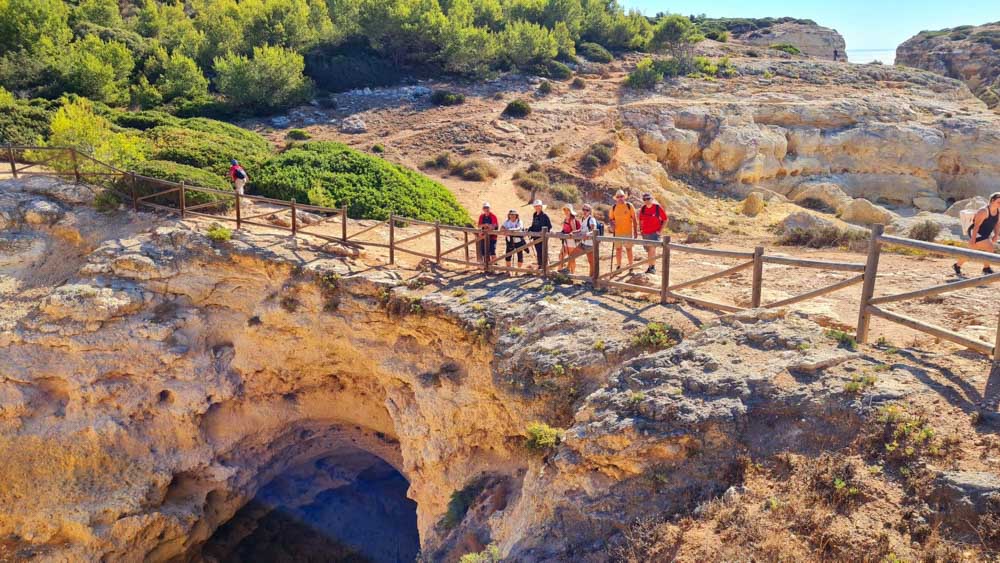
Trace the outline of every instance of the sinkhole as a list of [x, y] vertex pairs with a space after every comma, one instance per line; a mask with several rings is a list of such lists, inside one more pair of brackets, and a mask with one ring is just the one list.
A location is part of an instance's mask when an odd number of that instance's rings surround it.
[[355, 562], [398, 563], [415, 561], [419, 549], [416, 504], [406, 496], [409, 484], [405, 477], [390, 464], [370, 452], [357, 448], [346, 448], [287, 468], [259, 489], [254, 497], [212, 535], [201, 548], [202, 560], [224, 563], [249, 562]]

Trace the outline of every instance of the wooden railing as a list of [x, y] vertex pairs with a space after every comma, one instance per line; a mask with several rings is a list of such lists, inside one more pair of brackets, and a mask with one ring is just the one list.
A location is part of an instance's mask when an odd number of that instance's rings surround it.
[[[751, 252], [700, 247], [672, 242], [669, 236], [658, 242], [590, 234], [589, 251], [580, 236], [551, 232], [489, 231], [401, 217], [390, 213], [388, 218], [350, 232], [347, 205], [337, 209], [201, 187], [143, 176], [105, 164], [72, 148], [6, 146], [4, 152], [12, 177], [57, 176], [96, 182], [136, 210], [145, 209], [235, 223], [236, 230], [248, 225], [290, 232], [293, 237], [304, 235], [349, 246], [387, 248], [389, 263], [396, 264], [396, 252], [432, 261], [438, 265], [455, 264], [488, 272], [509, 272], [590, 282], [594, 288], [611, 288], [655, 295], [662, 304], [674, 299], [727, 314], [751, 308], [785, 307], [863, 283], [857, 332], [858, 342], [867, 342], [872, 315], [991, 356], [1000, 363], [1000, 321], [994, 347], [956, 332], [883, 309], [883, 304], [929, 296], [999, 281], [1000, 273], [894, 295], [874, 297], [882, 246], [892, 244], [952, 256], [1000, 264], [1000, 255], [884, 235], [881, 225], [872, 229], [866, 264], [806, 259], [766, 254], [764, 247], [757, 247]], [[762, 303], [765, 264], [857, 274], [826, 286], [768, 303]], [[739, 274], [750, 269], [750, 307], [724, 303], [681, 291]], [[482, 256], [480, 250], [487, 236], [497, 236], [498, 242], [508, 235], [526, 238], [524, 248], [536, 253], [536, 244], [541, 244], [541, 263], [538, 269], [501, 265], [518, 250], [494, 256]], [[699, 277], [678, 282], [670, 276], [675, 253], [739, 260], [735, 265]], [[601, 258], [613, 258], [618, 245], [657, 247], [660, 257], [642, 260], [628, 266], [601, 272]], [[634, 269], [656, 264], [661, 268], [655, 285], [641, 285], [622, 278]], [[554, 261], [550, 257], [551, 243], [561, 244], [572, 239], [584, 252]], [[558, 272], [572, 260], [588, 262], [588, 253], [594, 261], [587, 275]], [[404, 246], [414, 241], [434, 236], [434, 253], [424, 252]], [[247, 216], [242, 215], [244, 202], [269, 206], [270, 210]], [[218, 199], [193, 205], [187, 204], [191, 193], [208, 194]], [[333, 225], [340, 223], [339, 236], [316, 231], [317, 224]], [[61, 171], [42, 168], [62, 156], [72, 168], [63, 163]], [[421, 232], [397, 237], [398, 226], [419, 227]], [[387, 232], [387, 242], [360, 239], [362, 235], [374, 234]], [[303, 228], [302, 213], [306, 212], [320, 219]], [[287, 212], [288, 221], [276, 219]], [[232, 204], [233, 214], [223, 212]], [[604, 247], [612, 249], [606, 255], [601, 252]], [[260, 222], [265, 216], [275, 222]], [[445, 249], [445, 238], [453, 239]], [[163, 189], [150, 192], [151, 186]]]

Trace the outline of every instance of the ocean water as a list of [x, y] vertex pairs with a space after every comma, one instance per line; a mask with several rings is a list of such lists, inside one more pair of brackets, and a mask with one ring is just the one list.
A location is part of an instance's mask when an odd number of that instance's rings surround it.
[[860, 64], [869, 63], [877, 60], [887, 65], [894, 65], [895, 57], [895, 49], [847, 49], [848, 58], [850, 62]]

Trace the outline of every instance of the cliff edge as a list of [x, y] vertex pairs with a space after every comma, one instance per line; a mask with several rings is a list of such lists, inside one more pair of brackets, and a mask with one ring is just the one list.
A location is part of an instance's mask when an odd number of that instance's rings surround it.
[[975, 94], [991, 108], [997, 108], [1000, 103], [1000, 21], [977, 26], [968, 25], [934, 31], [923, 31], [901, 44], [896, 50], [896, 60], [898, 64], [919, 68], [964, 81]]

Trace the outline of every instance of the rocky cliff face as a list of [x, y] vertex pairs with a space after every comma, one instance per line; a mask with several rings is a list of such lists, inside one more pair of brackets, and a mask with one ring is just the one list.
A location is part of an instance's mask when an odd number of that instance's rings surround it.
[[1000, 22], [978, 26], [965, 26], [937, 31], [924, 31], [901, 44], [896, 50], [896, 63], [919, 68], [964, 81], [973, 92], [991, 108], [1000, 107]]
[[845, 40], [836, 30], [816, 25], [810, 25], [792, 22], [785, 22], [761, 29], [738, 34], [734, 37], [737, 41], [752, 45], [767, 47], [777, 44], [790, 44], [796, 47], [804, 54], [810, 57], [821, 59], [847, 61]]
[[[741, 69], [747, 75], [724, 87], [716, 87], [711, 96], [682, 96], [687, 84], [663, 88], [658, 94], [626, 106], [622, 111], [625, 122], [634, 127], [640, 148], [656, 157], [672, 174], [740, 191], [760, 187], [792, 197], [821, 183], [842, 198], [864, 198], [893, 206], [944, 210], [948, 202], [993, 192], [1000, 180], [1000, 119], [985, 110], [959, 82], [928, 73], [877, 65], [847, 65], [800, 61], [753, 63]], [[778, 93], [779, 84], [787, 84], [787, 89]]]

